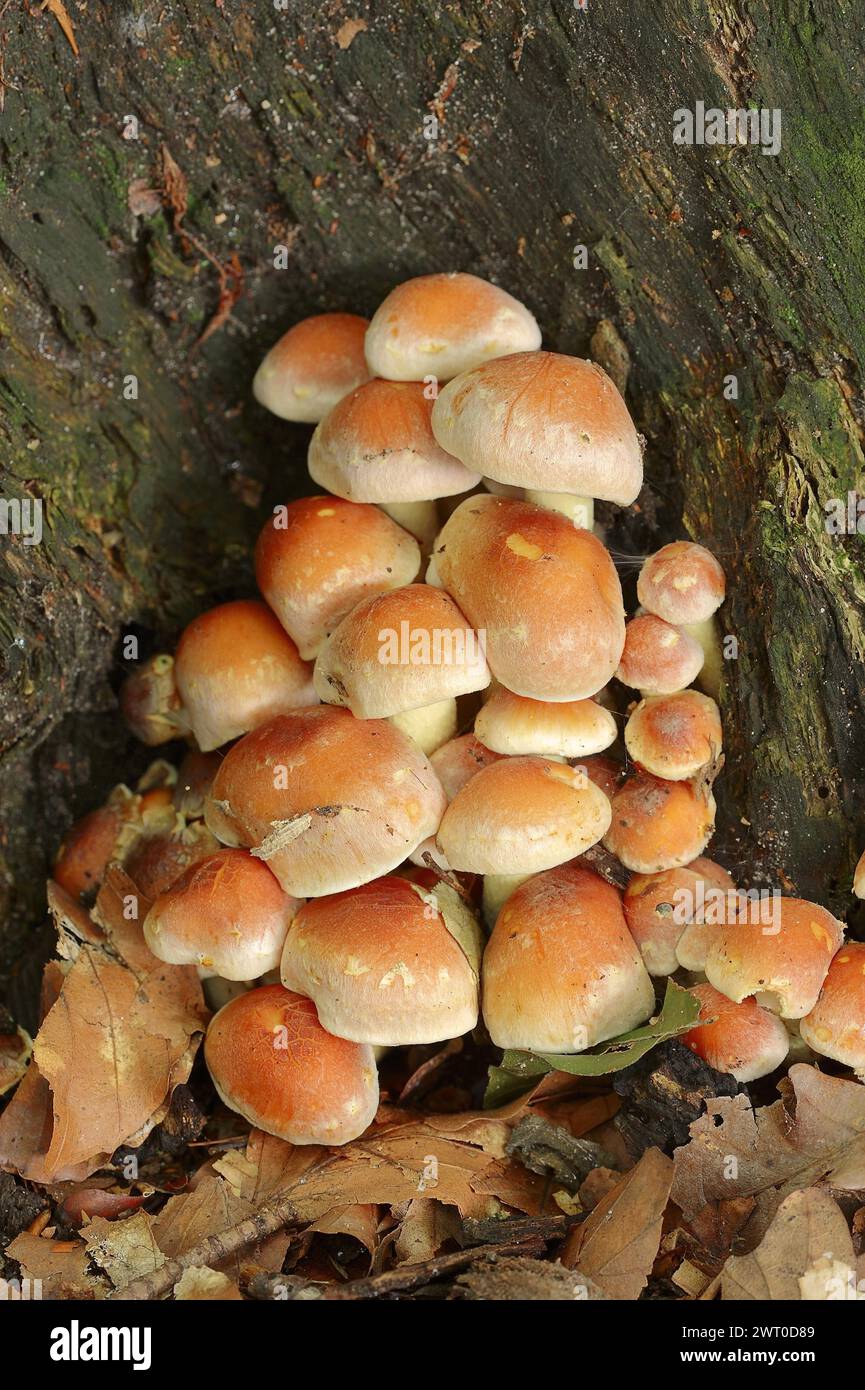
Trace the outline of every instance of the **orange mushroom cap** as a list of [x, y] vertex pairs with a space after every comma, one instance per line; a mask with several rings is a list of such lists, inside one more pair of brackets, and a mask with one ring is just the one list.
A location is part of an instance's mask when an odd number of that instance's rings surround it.
[[484, 956], [482, 971], [483, 1018], [496, 1046], [562, 1054], [579, 1052], [644, 1022], [654, 1010], [654, 989], [626, 924], [618, 891], [590, 870], [572, 861], [535, 876], [512, 892], [499, 914]]
[[393, 381], [419, 381], [431, 375], [442, 382], [490, 358], [517, 351], [538, 349], [541, 342], [541, 332], [532, 314], [517, 300], [498, 287], [474, 275], [456, 272], [431, 274], [411, 279], [396, 287], [382, 302], [372, 319], [366, 337], [366, 357], [373, 374]]
[[608, 682], [618, 666], [624, 640], [624, 614], [620, 583], [608, 551], [590, 531], [576, 527], [560, 513], [520, 501], [481, 493], [463, 501], [444, 526], [435, 544], [434, 559], [439, 579], [475, 628], [485, 632], [487, 661], [494, 676], [513, 693], [542, 701], [577, 701], [596, 694]]
[[556, 353], [534, 351], [498, 357], [456, 377], [439, 394], [433, 410], [432, 427], [439, 444], [471, 469], [500, 482], [530, 489], [591, 496], [628, 506], [638, 496], [643, 480], [642, 448], [634, 424], [619, 392], [602, 368], [593, 362]]
[[315, 658], [325, 638], [357, 604], [373, 595], [411, 583], [420, 571], [421, 557], [417, 541], [377, 507], [334, 497], [318, 496], [296, 500], [277, 510], [261, 530], [255, 552], [256, 579], [261, 592], [306, 661]]
[[624, 684], [648, 694], [670, 694], [688, 687], [697, 678], [704, 664], [704, 652], [699, 642], [687, 632], [650, 613], [637, 615], [627, 623], [624, 648], [616, 675]]
[[302, 320], [286, 332], [267, 353], [253, 380], [253, 392], [258, 402], [283, 419], [304, 423], [317, 423], [347, 393], [369, 378], [370, 374], [365, 358], [364, 345], [368, 321], [360, 316], [348, 313], [325, 313]]
[[633, 710], [626, 725], [624, 737], [627, 750], [637, 766], [657, 777], [673, 781], [690, 779], [717, 760], [722, 750], [722, 730], [719, 710], [713, 699], [695, 690], [684, 690], [674, 694], [650, 696], [640, 701]]
[[284, 989], [281, 985], [267, 985], [241, 994], [224, 1006], [210, 1022], [204, 1049], [208, 1069], [222, 1101], [256, 1127], [296, 1145], [340, 1145], [358, 1137], [374, 1119], [378, 1103], [378, 1080], [372, 1048], [333, 1037], [320, 1024], [312, 1001]]
[[813, 1009], [833, 957], [843, 942], [843, 926], [834, 916], [821, 906], [799, 899], [778, 897], [766, 921], [747, 920], [748, 915], [740, 911], [738, 919], [718, 933], [709, 945], [705, 968], [708, 981], [730, 998], [738, 1002], [752, 994], [758, 1002], [784, 1018], [800, 1019]]
[[484, 874], [534, 873], [575, 857], [598, 842], [610, 823], [610, 803], [602, 791], [583, 773], [560, 762], [537, 757], [517, 757], [498, 760], [477, 773], [456, 795], [444, 813], [436, 840], [450, 868]]
[[646, 560], [638, 576], [637, 591], [640, 604], [649, 612], [672, 624], [698, 623], [710, 617], [724, 600], [726, 588], [724, 571], [712, 553], [704, 547], [693, 542], [679, 541], [666, 545]]
[[700, 1002], [699, 1023], [683, 1035], [682, 1041], [714, 1069], [731, 1075], [739, 1082], [753, 1081], [769, 1074], [783, 1063], [789, 1051], [790, 1036], [784, 1024], [775, 1014], [760, 1006], [753, 997], [737, 1003], [732, 1001], [709, 984], [703, 983], [692, 987], [691, 992]]
[[301, 659], [295, 645], [266, 604], [254, 600], [240, 600], [220, 605], [200, 615], [187, 626], [178, 643], [175, 664], [177, 684], [197, 742], [202, 751], [213, 750], [258, 726], [280, 712], [317, 703], [312, 681], [312, 667]]
[[801, 1037], [813, 1051], [847, 1065], [861, 1075], [865, 1074], [865, 943], [847, 942], [834, 956], [814, 1007], [800, 1022]]
[[229, 750], [216, 776], [206, 811], [207, 825], [226, 844], [250, 847], [275, 873], [285, 891], [295, 897], [312, 897], [353, 887], [390, 872], [437, 829], [447, 800], [428, 761], [415, 744], [387, 722], [355, 719], [347, 710], [319, 705], [279, 716], [246, 736]]
[[153, 903], [143, 925], [145, 939], [154, 956], [171, 964], [194, 965], [228, 980], [253, 980], [278, 967], [290, 923], [299, 907], [298, 901], [285, 893], [267, 866], [244, 849], [222, 849], [191, 865], [174, 884]]
[[432, 892], [402, 877], [386, 876], [349, 891], [312, 900], [300, 910], [286, 938], [281, 969], [284, 986], [313, 998], [322, 1024], [337, 1035], [355, 1041], [390, 1046], [438, 1042], [463, 1035], [476, 1026], [478, 1014], [478, 979], [483, 938], [473, 914], [449, 885], [439, 884]]
[[704, 797], [696, 792], [690, 783], [666, 781], [639, 771], [627, 779], [613, 796], [611, 825], [604, 838], [604, 845], [627, 868], [639, 874], [650, 874], [686, 865], [701, 855], [713, 833], [715, 816], [715, 801], [710, 792]]
[[467, 470], [460, 461], [444, 450], [434, 438], [430, 423], [432, 404], [420, 382], [396, 382], [373, 379], [344, 397], [316, 428], [309, 446], [308, 465], [310, 476], [321, 487], [354, 502], [387, 504], [428, 500], [470, 490], [479, 480], [479, 474]]

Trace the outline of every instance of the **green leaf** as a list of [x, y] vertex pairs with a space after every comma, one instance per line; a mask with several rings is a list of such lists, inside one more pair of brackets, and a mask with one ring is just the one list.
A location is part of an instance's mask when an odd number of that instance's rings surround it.
[[649, 1023], [604, 1043], [589, 1051], [573, 1055], [539, 1054], [510, 1050], [505, 1052], [500, 1065], [489, 1069], [489, 1082], [484, 1102], [486, 1109], [502, 1105], [528, 1089], [547, 1072], [554, 1070], [577, 1076], [596, 1077], [614, 1073], [634, 1063], [659, 1043], [679, 1035], [694, 1026], [700, 1011], [699, 1002], [691, 992], [668, 980], [662, 1009], [658, 1017]]

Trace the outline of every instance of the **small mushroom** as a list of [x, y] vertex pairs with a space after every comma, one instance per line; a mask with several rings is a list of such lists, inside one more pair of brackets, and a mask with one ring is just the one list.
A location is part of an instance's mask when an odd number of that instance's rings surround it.
[[552, 867], [581, 854], [600, 840], [610, 823], [611, 808], [608, 798], [584, 773], [558, 761], [536, 757], [504, 758], [480, 771], [458, 792], [443, 815], [436, 842], [450, 868], [484, 875], [484, 914], [488, 924], [494, 921], [502, 903], [527, 876]]
[[244, 849], [222, 849], [191, 865], [152, 905], [143, 924], [144, 937], [153, 955], [170, 964], [189, 965], [231, 981], [253, 980], [278, 967], [287, 932], [300, 903], [285, 893], [267, 866]]
[[568, 702], [545, 702], [513, 694], [499, 685], [485, 702], [475, 721], [475, 733], [483, 744], [494, 751], [508, 755], [534, 755], [579, 758], [601, 752], [615, 742], [617, 731], [614, 715], [597, 702], [590, 699]]
[[305, 660], [314, 660], [326, 637], [359, 602], [374, 595], [412, 583], [421, 567], [421, 553], [416, 539], [375, 506], [320, 495], [291, 502], [276, 511], [260, 532], [255, 553], [255, 571], [259, 589]]
[[781, 1019], [749, 997], [740, 1002], [733, 1002], [710, 984], [702, 983], [692, 987], [690, 991], [700, 1002], [699, 1022], [682, 1036], [682, 1041], [714, 1069], [732, 1075], [738, 1082], [749, 1082], [770, 1074], [786, 1060], [790, 1046], [790, 1034]]
[[471, 469], [500, 483], [524, 488], [527, 500], [563, 513], [577, 525], [591, 530], [595, 497], [626, 506], [634, 501], [642, 487], [643, 467], [640, 440], [623, 399], [612, 381], [598, 364], [553, 352], [514, 352], [460, 374], [440, 392], [433, 409], [432, 428], [439, 443]]
[[486, 688], [491, 681], [482, 641], [447, 594], [424, 584], [413, 584], [361, 601], [324, 642], [314, 666], [314, 688], [323, 702], [346, 706], [359, 718], [392, 718], [395, 724], [416, 741], [425, 753], [430, 753], [457, 734], [456, 697]]
[[822, 906], [794, 898], [780, 898], [774, 903], [771, 919], [761, 925], [748, 920], [744, 913], [718, 933], [708, 948], [705, 969], [708, 982], [737, 1003], [753, 994], [759, 1003], [785, 1019], [799, 1019], [810, 1013], [816, 1003], [832, 959], [843, 943], [843, 925]]
[[205, 1040], [204, 1055], [213, 1083], [224, 1104], [261, 1130], [296, 1145], [340, 1145], [359, 1137], [372, 1121], [378, 1106], [378, 1077], [372, 1048], [334, 1037], [320, 1025], [313, 1002], [274, 984], [243, 992], [223, 1007], [212, 1019]]
[[393, 381], [421, 381], [432, 375], [441, 383], [491, 358], [540, 347], [541, 334], [536, 320], [526, 307], [504, 290], [476, 276], [460, 272], [432, 274], [413, 278], [397, 286], [385, 299], [375, 313], [366, 334], [366, 357], [372, 374]]
[[348, 313], [325, 313], [304, 319], [287, 331], [268, 352], [257, 371], [253, 383], [253, 392], [259, 403], [282, 419], [302, 423], [317, 423], [349, 392], [369, 378], [370, 374], [365, 358], [364, 344], [368, 321], [360, 316]]
[[431, 891], [402, 877], [386, 876], [347, 892], [316, 898], [302, 907], [287, 934], [280, 971], [285, 987], [313, 998], [322, 1024], [335, 1035], [355, 1041], [384, 1046], [435, 1043], [464, 1035], [476, 1026], [478, 1015], [478, 981], [484, 937], [472, 912], [453, 889], [442, 882]]
[[632, 711], [625, 728], [624, 739], [629, 754], [637, 766], [657, 777], [670, 781], [684, 781], [695, 777], [705, 768], [710, 768], [720, 756], [722, 745], [722, 727], [718, 707], [711, 698], [695, 690], [684, 690], [674, 694], [645, 697]]
[[686, 865], [700, 856], [710, 840], [714, 829], [716, 806], [711, 792], [699, 793], [691, 783], [667, 781], [643, 772], [636, 772], [616, 792], [612, 801], [612, 821], [602, 843], [627, 868], [638, 874], [652, 874]]
[[671, 694], [686, 688], [698, 677], [704, 662], [704, 653], [701, 645], [683, 628], [677, 627], [650, 613], [641, 613], [626, 624], [625, 643], [616, 676], [624, 684], [641, 692], [643, 696]]
[[432, 404], [421, 382], [372, 380], [346, 395], [325, 417], [314, 431], [307, 456], [310, 476], [320, 486], [349, 501], [379, 504], [392, 518], [428, 547], [437, 530], [436, 498], [469, 491], [479, 480], [479, 474], [467, 470], [459, 460], [444, 450], [434, 438], [430, 423]]
[[515, 890], [501, 910], [484, 955], [482, 974], [483, 1019], [496, 1046], [561, 1054], [576, 1053], [641, 1024], [651, 1015], [656, 1001], [653, 986], [625, 922], [619, 892], [593, 871], [571, 862], [536, 875]]
[[801, 1038], [814, 1052], [833, 1059], [853, 1069], [860, 1078], [865, 1079], [865, 943], [847, 942], [836, 954], [831, 962], [815, 1005], [800, 1023]]
[[198, 746], [204, 752], [211, 751], [257, 727], [279, 713], [318, 702], [312, 683], [312, 667], [300, 658], [297, 648], [269, 608], [257, 600], [240, 600], [219, 605], [198, 616], [186, 627], [178, 643], [175, 661], [176, 682]]

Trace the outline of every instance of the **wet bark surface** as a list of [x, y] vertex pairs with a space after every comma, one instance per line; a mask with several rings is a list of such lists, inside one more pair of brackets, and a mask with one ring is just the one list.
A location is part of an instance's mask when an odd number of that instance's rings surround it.
[[[628, 375], [627, 400], [647, 440], [647, 486], [638, 506], [615, 518], [608, 540], [627, 555], [688, 534], [714, 547], [731, 579], [722, 625], [738, 651], [726, 664], [722, 699], [727, 751], [716, 852], [744, 885], [780, 886], [847, 912], [852, 866], [865, 838], [862, 538], [827, 534], [825, 503], [861, 488], [865, 314], [865, 33], [851, 0], [588, 1], [449, 3], [227, 0], [68, 4], [77, 56], [55, 14], [15, 0], [0, 7], [0, 462], [3, 496], [43, 500], [42, 544], [0, 536], [0, 719], [3, 826], [0, 844], [0, 979], [11, 999], [28, 993], [46, 868], [67, 825], [148, 760], [125, 736], [115, 711], [125, 635], [135, 635], [145, 656], [209, 603], [251, 590], [250, 547], [270, 505], [304, 491], [305, 430], [275, 421], [250, 400], [249, 380], [267, 345], [296, 318], [329, 307], [369, 312], [399, 278], [436, 269], [461, 268], [495, 279], [530, 304], [552, 348], [595, 355]], [[779, 108], [783, 138], [776, 157], [749, 146], [674, 146], [674, 111], [706, 106]], [[167, 149], [181, 173], [189, 203], [180, 223], [163, 184]]]

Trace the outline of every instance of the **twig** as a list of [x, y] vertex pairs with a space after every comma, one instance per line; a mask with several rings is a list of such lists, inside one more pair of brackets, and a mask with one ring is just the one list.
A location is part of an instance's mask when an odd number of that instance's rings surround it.
[[422, 1263], [409, 1264], [369, 1277], [354, 1280], [344, 1285], [330, 1285], [321, 1297], [325, 1300], [343, 1300], [372, 1299], [424, 1285], [465, 1268], [476, 1261], [491, 1261], [504, 1256], [540, 1256], [545, 1253], [546, 1241], [540, 1235], [530, 1238], [498, 1245], [486, 1245], [435, 1257]]
[[147, 1276], [133, 1281], [109, 1295], [109, 1299], [119, 1301], [152, 1300], [161, 1298], [177, 1283], [185, 1269], [191, 1266], [219, 1264], [240, 1249], [271, 1235], [295, 1221], [295, 1207], [287, 1195], [271, 1204], [265, 1204], [249, 1218], [225, 1231], [207, 1237], [196, 1246], [164, 1264]]

